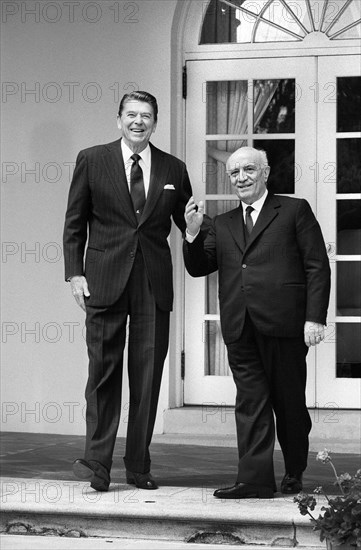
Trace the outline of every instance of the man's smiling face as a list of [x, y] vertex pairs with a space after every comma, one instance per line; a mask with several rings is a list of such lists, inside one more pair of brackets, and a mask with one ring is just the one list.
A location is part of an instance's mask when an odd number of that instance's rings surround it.
[[257, 200], [262, 197], [266, 189], [266, 184], [270, 169], [269, 166], [264, 165], [262, 157], [259, 151], [250, 147], [245, 147], [238, 150], [230, 156], [227, 162], [227, 172], [230, 178], [231, 183], [234, 187], [237, 195], [243, 202], [250, 205]]
[[155, 130], [157, 124], [154, 117], [153, 107], [149, 103], [135, 100], [129, 100], [124, 105], [120, 116], [118, 115], [117, 120], [118, 128], [121, 130], [123, 139], [128, 146], [134, 153], [138, 153], [145, 149], [149, 142], [151, 135]]

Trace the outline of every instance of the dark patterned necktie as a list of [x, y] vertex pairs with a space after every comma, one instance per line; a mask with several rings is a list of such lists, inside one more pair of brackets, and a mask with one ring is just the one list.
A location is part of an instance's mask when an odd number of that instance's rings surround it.
[[142, 170], [139, 164], [139, 160], [142, 158], [138, 154], [134, 154], [130, 157], [134, 161], [131, 168], [130, 177], [130, 192], [133, 203], [134, 209], [138, 217], [141, 214], [146, 200], [145, 193], [143, 174]]
[[249, 237], [253, 229], [253, 222], [251, 214], [251, 212], [255, 209], [251, 206], [247, 206], [246, 211], [245, 223], [246, 227], [246, 236]]

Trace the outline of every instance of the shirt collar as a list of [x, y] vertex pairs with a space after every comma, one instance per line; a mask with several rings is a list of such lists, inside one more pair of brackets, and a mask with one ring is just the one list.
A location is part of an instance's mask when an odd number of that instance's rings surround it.
[[[251, 205], [255, 211], [256, 210], [259, 213], [261, 210], [268, 194], [268, 189], [266, 189], [264, 194], [263, 194], [261, 198], [260, 198]], [[241, 201], [243, 212], [244, 213], [246, 209], [249, 205]]]
[[[131, 158], [131, 157], [134, 153], [133, 152], [122, 139], [121, 142], [121, 146], [124, 162], [125, 164], [129, 162]], [[151, 152], [151, 150], [149, 144], [147, 146], [139, 155], [145, 164], [146, 166], [150, 166]]]

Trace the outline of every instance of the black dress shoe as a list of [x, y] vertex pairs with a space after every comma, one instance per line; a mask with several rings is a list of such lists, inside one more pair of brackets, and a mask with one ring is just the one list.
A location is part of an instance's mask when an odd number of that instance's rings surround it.
[[90, 486], [95, 490], [103, 492], [108, 491], [109, 486], [110, 482], [110, 478], [108, 470], [102, 464], [98, 462], [93, 460], [87, 461], [83, 459], [76, 459], [73, 464], [73, 473], [78, 479], [87, 480], [91, 481]]
[[137, 488], [151, 490], [158, 489], [158, 486], [153, 478], [150, 473], [144, 473], [146, 474], [130, 472], [128, 469], [126, 472], [126, 480], [128, 484], [135, 485]]
[[297, 494], [302, 491], [303, 487], [302, 478], [302, 473], [298, 474], [286, 473], [281, 483], [281, 492], [284, 494]]
[[273, 490], [269, 487], [243, 483], [236, 483], [234, 486], [222, 489], [219, 489], [214, 492], [214, 497], [222, 499], [235, 499], [258, 498], [262, 498], [266, 499], [273, 498], [274, 494]]

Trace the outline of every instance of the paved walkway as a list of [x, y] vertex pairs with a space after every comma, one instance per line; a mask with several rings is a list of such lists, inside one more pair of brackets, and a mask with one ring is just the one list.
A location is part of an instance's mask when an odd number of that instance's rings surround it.
[[[237, 452], [235, 439], [231, 436], [226, 438], [189, 436], [155, 435], [151, 446], [152, 472], [160, 486], [198, 487], [215, 488], [234, 484], [237, 470]], [[73, 459], [83, 456], [85, 437], [77, 436], [4, 432], [1, 436], [1, 452], [0, 459], [1, 475], [8, 477], [51, 479], [75, 481], [71, 470]], [[315, 487], [321, 485], [329, 492], [335, 492], [331, 467], [315, 460], [316, 452], [310, 452], [309, 465], [304, 477], [304, 488], [311, 493]], [[357, 454], [349, 454], [333, 453], [334, 465], [339, 473], [347, 471], [352, 474], [361, 467], [361, 457]], [[113, 483], [125, 483], [123, 459], [125, 444], [124, 438], [118, 438], [114, 454], [114, 459], [111, 477]], [[284, 473], [283, 459], [280, 451], [276, 450], [274, 456], [276, 480], [279, 485]]]
[[[227, 550], [235, 543], [232, 538], [246, 550], [251, 543], [254, 549], [273, 546], [296, 547], [307, 550], [323, 547], [317, 534], [313, 532], [308, 518], [300, 515], [292, 497], [276, 493], [274, 499], [266, 500], [253, 499], [222, 501], [213, 497], [214, 489], [235, 482], [237, 451], [234, 438], [164, 436], [155, 436], [151, 448], [153, 474], [161, 488], [156, 491], [139, 490], [126, 484], [122, 457], [124, 453], [124, 439], [118, 439], [115, 451], [110, 490], [106, 493], [96, 493], [87, 484], [74, 479], [71, 468], [73, 460], [83, 455], [84, 437], [17, 433], [4, 433], [1, 438], [1, 467], [2, 511], [1, 530], [3, 534], [0, 543], [4, 550], [52, 548], [86, 549], [121, 548], [125, 550], [156, 548], [174, 550], [183, 550], [190, 541], [195, 550], [200, 542], [206, 542], [209, 549], [219, 547], [219, 542]], [[312, 492], [315, 487], [321, 485], [331, 494], [336, 492], [333, 482], [331, 466], [316, 461], [314, 452], [310, 454], [309, 467], [305, 476], [305, 490]], [[339, 473], [346, 471], [354, 473], [361, 465], [360, 455], [334, 453], [334, 463]], [[275, 450], [276, 479], [278, 486], [283, 475], [283, 463], [280, 451]], [[35, 542], [39, 535], [41, 544], [37, 546]], [[319, 508], [324, 501], [319, 497]]]

